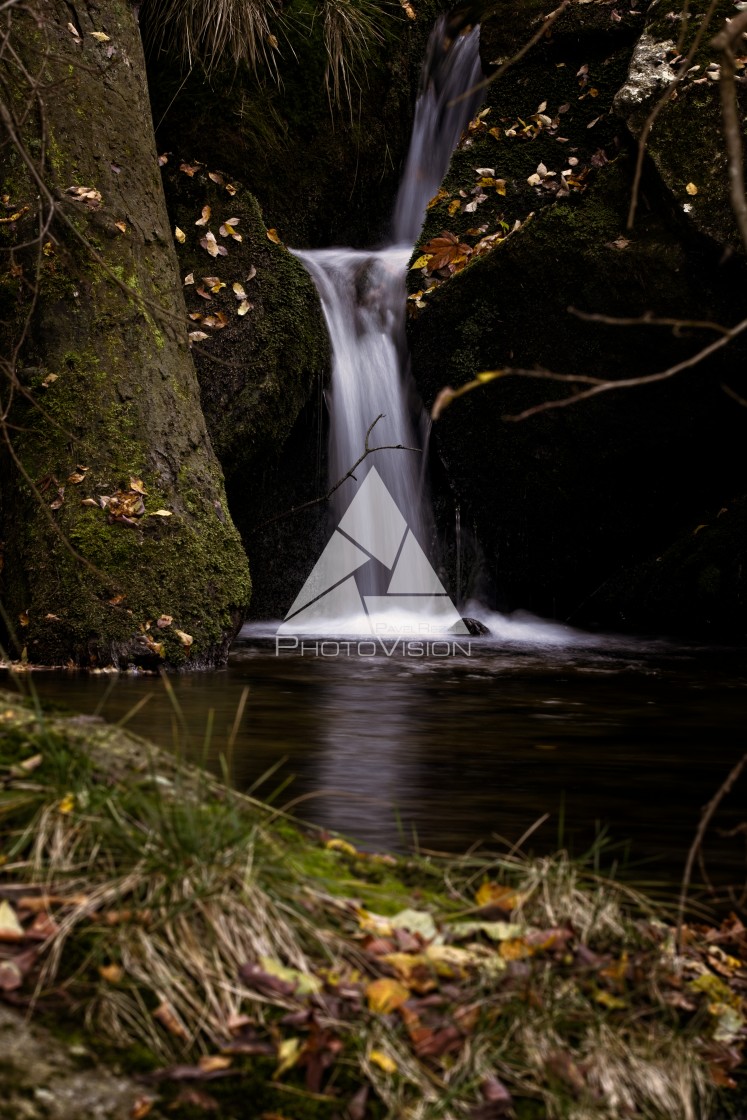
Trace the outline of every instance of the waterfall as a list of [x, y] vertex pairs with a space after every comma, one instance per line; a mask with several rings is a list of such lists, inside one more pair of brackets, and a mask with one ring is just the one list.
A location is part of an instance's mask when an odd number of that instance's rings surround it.
[[[356, 523], [377, 525], [379, 536], [392, 542], [390, 562], [386, 543], [380, 555], [359, 537], [354, 539], [385, 564], [370, 564], [356, 576], [357, 591], [377, 597], [392, 595], [392, 587], [413, 592], [445, 592], [436, 578], [427, 579], [428, 562], [423, 552], [431, 535], [430, 512], [422, 491], [424, 431], [422, 407], [411, 380], [405, 339], [406, 269], [428, 202], [440, 186], [454, 148], [479, 102], [479, 94], [456, 100], [475, 86], [481, 76], [478, 28], [455, 37], [450, 34], [446, 17], [440, 18], [430, 37], [415, 114], [412, 137], [392, 223], [392, 244], [376, 250], [341, 248], [295, 251], [316, 283], [330, 336], [332, 352], [329, 474], [330, 486], [344, 476], [363, 453], [369, 428], [380, 416], [369, 436], [369, 447], [396, 445], [414, 450], [384, 450], [368, 456], [334, 495], [333, 513], [337, 524], [356, 498]], [[355, 569], [341, 568], [339, 555], [326, 564], [332, 574], [313, 573], [289, 614], [311, 600], [311, 590], [331, 585], [332, 575], [341, 579]], [[381, 480], [394, 503], [382, 501]], [[390, 571], [397, 555], [397, 582]], [[359, 595], [348, 580], [346, 594]]]

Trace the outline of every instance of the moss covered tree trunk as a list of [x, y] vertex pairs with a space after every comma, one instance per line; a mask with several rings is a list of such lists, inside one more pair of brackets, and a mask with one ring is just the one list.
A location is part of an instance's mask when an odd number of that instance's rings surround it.
[[222, 475], [207, 434], [188, 339], [187, 319], [160, 178], [135, 9], [125, 0], [41, 0], [4, 16], [6, 41], [0, 72], [4, 141], [0, 275], [1, 316], [6, 328], [3, 398], [13, 426], [6, 430], [2, 482], [5, 551], [3, 600], [11, 633], [32, 662], [103, 666], [178, 664], [205, 666], [221, 661], [249, 603], [250, 583], [246, 557], [226, 507]]

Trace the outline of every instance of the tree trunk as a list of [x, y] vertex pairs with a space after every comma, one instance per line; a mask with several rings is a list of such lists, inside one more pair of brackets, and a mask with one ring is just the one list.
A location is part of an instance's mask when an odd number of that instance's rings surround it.
[[250, 583], [246, 557], [226, 507], [222, 475], [207, 434], [187, 334], [187, 320], [156, 155], [140, 38], [134, 8], [125, 0], [34, 0], [4, 14], [0, 99], [4, 140], [4, 211], [0, 225], [0, 316], [9, 336], [3, 349], [5, 442], [1, 481], [5, 538], [4, 601], [10, 637], [33, 663], [97, 666], [132, 664], [206, 666], [223, 660], [248, 603]]

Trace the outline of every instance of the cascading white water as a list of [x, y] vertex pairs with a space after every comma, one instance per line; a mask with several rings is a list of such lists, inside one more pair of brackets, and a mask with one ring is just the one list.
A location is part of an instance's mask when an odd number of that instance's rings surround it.
[[[381, 415], [369, 439], [370, 446], [395, 445], [418, 449], [423, 446], [422, 411], [410, 377], [405, 339], [406, 267], [429, 200], [436, 193], [460, 136], [477, 107], [480, 96], [470, 92], [480, 79], [479, 28], [452, 38], [445, 17], [441, 18], [431, 34], [415, 115], [411, 143], [393, 217], [393, 244], [378, 250], [335, 248], [296, 252], [317, 285], [330, 335], [333, 367], [329, 400], [330, 422], [329, 484], [341, 479], [363, 453], [370, 425]], [[372, 524], [378, 520], [380, 533], [394, 535], [401, 518], [393, 507], [387, 512], [371, 487], [361, 485], [375, 467], [415, 538], [425, 547], [430, 534], [429, 517], [422, 491], [422, 456], [413, 450], [385, 450], [369, 456], [334, 495], [336, 522], [359, 490], [359, 518]], [[401, 585], [414, 589], [422, 575], [422, 557], [417, 548], [404, 548], [397, 566]], [[391, 594], [390, 572], [371, 564], [358, 578], [358, 586], [376, 596]], [[412, 558], [410, 574], [399, 569]], [[380, 524], [391, 516], [391, 525]]]

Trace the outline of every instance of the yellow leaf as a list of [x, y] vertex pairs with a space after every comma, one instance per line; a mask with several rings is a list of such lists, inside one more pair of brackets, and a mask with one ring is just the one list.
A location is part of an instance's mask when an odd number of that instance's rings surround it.
[[277, 245], [281, 244], [281, 240], [276, 229], [272, 228], [268, 230], [267, 229], [266, 234], [267, 238], [272, 242]]
[[119, 983], [122, 979], [124, 975], [124, 971], [120, 965], [113, 963], [108, 965], [99, 966], [98, 970], [100, 977], [108, 983], [115, 984]]
[[279, 1063], [274, 1075], [275, 1079], [289, 1070], [294, 1066], [300, 1055], [302, 1046], [302, 1042], [300, 1038], [294, 1037], [282, 1041], [278, 1048]]
[[[173, 512], [168, 510], [162, 509], [158, 509], [160, 510], [153, 511], [148, 515], [155, 516], [168, 517], [173, 516]], [[200, 332], [193, 332], [196, 333], [202, 333]]]
[[[477, 891], [475, 898], [477, 905], [481, 907], [496, 906], [503, 910], [510, 912], [518, 905], [520, 898], [512, 888], [486, 880]], [[499, 376], [501, 371], [491, 371], [478, 375], [479, 381], [490, 380], [495, 376]]]
[[175, 629], [174, 632], [184, 646], [188, 649], [191, 647], [194, 642], [194, 638], [190, 635], [181, 630]]
[[397, 1071], [398, 1067], [396, 1062], [387, 1054], [380, 1050], [374, 1049], [368, 1054], [369, 1061], [387, 1073], [393, 1073]]
[[147, 492], [141, 479], [133, 477], [130, 477], [130, 489], [138, 494], [145, 495]]
[[598, 991], [595, 995], [596, 1002], [609, 1009], [624, 1009], [628, 1006], [623, 999], [617, 997], [606, 991]]
[[424, 254], [419, 256], [415, 262], [410, 266], [410, 270], [416, 270], [427, 266], [431, 258], [431, 254]]
[[177, 226], [174, 231], [176, 240], [182, 245], [186, 240], [186, 233]]
[[259, 962], [265, 972], [295, 986], [297, 994], [302, 995], [314, 994], [319, 992], [323, 986], [318, 977], [284, 965], [272, 958], [261, 956]]
[[690, 196], [694, 196], [698, 194], [699, 188], [693, 182], [689, 182], [686, 186], [686, 191]]
[[520, 938], [502, 941], [499, 948], [500, 956], [505, 960], [520, 960], [532, 956], [535, 950]]
[[388, 1014], [404, 1004], [410, 998], [410, 992], [405, 986], [396, 980], [387, 978], [382, 978], [372, 982], [364, 989], [370, 1011], [380, 1014]]
[[94, 32], [90, 32], [90, 35], [98, 41], [101, 42], [106, 42], [110, 41], [110, 37], [103, 32], [96, 31]]
[[75, 806], [75, 796], [72, 792], [68, 792], [58, 804], [58, 808], [59, 812], [66, 815], [71, 813]]
[[24, 931], [18, 919], [14, 910], [8, 901], [4, 900], [0, 904], [0, 942], [13, 942], [22, 940], [24, 936]]
[[360, 908], [357, 913], [359, 925], [360, 929], [364, 932], [371, 933], [377, 936], [384, 937], [390, 936], [393, 931], [391, 920], [375, 913]]
[[451, 217], [456, 214], [460, 208], [461, 204], [460, 199], [453, 199], [448, 206], [448, 212]]
[[356, 848], [348, 842], [340, 838], [332, 838], [325, 843], [325, 849], [330, 850], [339, 851], [347, 855], [354, 857], [358, 854]]

